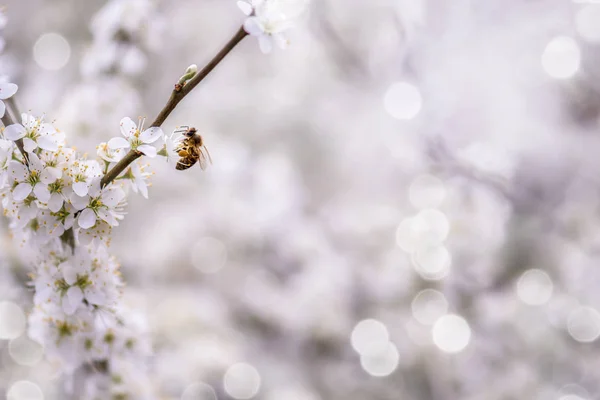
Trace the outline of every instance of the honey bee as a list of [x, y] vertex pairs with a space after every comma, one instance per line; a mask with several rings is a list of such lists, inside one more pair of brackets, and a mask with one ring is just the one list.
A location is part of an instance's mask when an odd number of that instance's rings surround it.
[[211, 156], [203, 142], [202, 136], [198, 134], [196, 128], [184, 126], [179, 132], [183, 135], [183, 137], [175, 150], [180, 157], [176, 165], [176, 170], [185, 170], [191, 167], [198, 162], [202, 170], [206, 169], [208, 162], [212, 163]]

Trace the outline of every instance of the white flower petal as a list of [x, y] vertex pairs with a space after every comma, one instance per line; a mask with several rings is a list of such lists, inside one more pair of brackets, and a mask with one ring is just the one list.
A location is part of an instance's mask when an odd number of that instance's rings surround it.
[[31, 153], [37, 148], [37, 143], [34, 141], [28, 138], [24, 138], [23, 140], [24, 148], [26, 152]]
[[99, 209], [98, 212], [98, 217], [103, 220], [107, 222], [109, 224], [113, 226], [118, 226], [118, 222], [116, 219], [108, 209]]
[[96, 215], [92, 209], [86, 208], [87, 209], [83, 210], [78, 219], [78, 224], [81, 228], [85, 229], [88, 229], [94, 226], [97, 220]]
[[0, 118], [3, 117], [4, 117], [6, 109], [5, 103], [0, 100]]
[[25, 166], [19, 162], [15, 161], [11, 161], [9, 164], [9, 176], [13, 179], [19, 182], [20, 182], [24, 181], [27, 177], [29, 173], [29, 172]]
[[75, 286], [71, 286], [67, 291], [66, 296], [63, 300], [63, 309], [67, 315], [72, 315], [76, 310], [82, 303], [83, 299], [83, 294], [80, 288]]
[[126, 117], [121, 120], [120, 125], [121, 132], [124, 137], [127, 138], [131, 137], [136, 131], [137, 130], [137, 126], [131, 118], [127, 117]]
[[157, 152], [156, 148], [150, 145], [142, 145], [137, 147], [137, 150], [141, 152], [147, 156], [152, 158], [156, 156]]
[[106, 296], [101, 292], [96, 289], [89, 289], [89, 288], [85, 290], [85, 297], [91, 305], [92, 304], [101, 306], [106, 303]]
[[2, 100], [7, 99], [14, 95], [17, 91], [19, 87], [15, 84], [11, 83], [0, 83], [0, 99]]
[[13, 199], [16, 201], [21, 201], [28, 197], [28, 196], [31, 192], [33, 188], [32, 187], [29, 183], [20, 183], [14, 188], [13, 193]]
[[47, 203], [48, 203], [48, 208], [53, 212], [58, 212], [62, 207], [64, 201], [62, 195], [61, 195], [57, 193], [52, 193], [49, 200]]
[[77, 196], [78, 196], [82, 197], [87, 195], [89, 190], [89, 184], [85, 182], [74, 182], [72, 186], [73, 190]]
[[130, 143], [124, 138], [120, 137], [116, 137], [111, 139], [108, 141], [108, 146], [109, 148], [114, 150], [115, 149], [126, 148], [130, 147]]
[[247, 18], [243, 25], [244, 26], [244, 30], [249, 34], [253, 36], [260, 36], [264, 34], [264, 28], [257, 17], [250, 17], [248, 18]]
[[144, 198], [148, 199], [148, 191], [146, 182], [142, 179], [138, 179], [137, 181], [136, 179], [134, 186], [138, 186], [137, 187]]
[[57, 151], [58, 149], [58, 144], [54, 139], [52, 136], [48, 135], [44, 136], [40, 136], [37, 141], [38, 146], [43, 149], [45, 150], [52, 151]]
[[117, 206], [121, 202], [125, 196], [125, 194], [122, 189], [113, 187], [104, 191], [101, 196], [101, 200], [103, 204], [107, 205], [109, 208], [113, 208]]
[[76, 210], [82, 210], [87, 207], [87, 206], [89, 202], [89, 197], [87, 196], [82, 197], [78, 196], [75, 192], [69, 198], [71, 203]]
[[39, 158], [35, 153], [32, 153], [28, 155], [29, 166], [29, 170], [37, 172], [39, 174], [41, 174], [43, 167], [42, 161]]
[[249, 16], [252, 14], [253, 10], [253, 9], [252, 5], [244, 1], [238, 1], [237, 4], [240, 9], [245, 15]]
[[264, 35], [262, 35], [258, 37], [259, 45], [260, 49], [263, 54], [267, 54], [271, 52], [272, 48], [272, 40], [270, 36]]
[[142, 132], [139, 138], [142, 142], [147, 143], [152, 143], [154, 142], [164, 135], [163, 130], [159, 127], [152, 127]]
[[101, 177], [96, 177], [90, 182], [88, 192], [89, 195], [94, 198], [99, 196], [101, 193]]
[[69, 264], [65, 263], [61, 263], [63, 264], [59, 264], [59, 270], [63, 272], [62, 273], [66, 283], [69, 285], [73, 285], [77, 280], [77, 270]]
[[7, 139], [12, 140], [14, 141], [24, 137], [26, 133], [26, 130], [22, 125], [18, 124], [14, 124], [7, 126], [4, 130], [4, 137]]
[[46, 183], [46, 184], [54, 182], [62, 176], [62, 170], [58, 168], [52, 167], [46, 167], [43, 172], [42, 171], [41, 178], [42, 182]]
[[51, 196], [47, 186], [41, 183], [37, 183], [33, 189], [34, 194], [36, 195], [37, 199], [44, 203], [47, 203], [50, 199]]

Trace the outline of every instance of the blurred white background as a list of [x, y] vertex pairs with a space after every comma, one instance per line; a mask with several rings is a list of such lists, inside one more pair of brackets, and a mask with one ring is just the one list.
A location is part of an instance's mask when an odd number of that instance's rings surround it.
[[[194, 126], [202, 133], [214, 163], [204, 172], [197, 168], [181, 172], [154, 161], [150, 198], [132, 197], [128, 217], [115, 232], [111, 250], [122, 261], [127, 304], [146, 313], [154, 352], [150, 369], [155, 394], [163, 399], [365, 400], [600, 399], [599, 371], [600, 301], [600, 199], [600, 4], [559, 0], [381, 0], [367, 1], [313, 0], [301, 25], [291, 33], [289, 49], [263, 56], [254, 38], [247, 38], [179, 106], [162, 127], [168, 132], [180, 125]], [[42, 0], [4, 0], [7, 18], [0, 70], [20, 86], [17, 100], [23, 110], [46, 115], [81, 150], [94, 154], [96, 144], [117, 135], [122, 116], [155, 118], [180, 75], [192, 62], [202, 67], [238, 29], [244, 18], [233, 0], [137, 1], [119, 23], [124, 27], [110, 45], [97, 39], [108, 22], [100, 13], [106, 1]], [[62, 380], [43, 359], [43, 350], [21, 333], [31, 300], [27, 272], [19, 263], [15, 247], [6, 233], [0, 252], [0, 399], [63, 399]]]

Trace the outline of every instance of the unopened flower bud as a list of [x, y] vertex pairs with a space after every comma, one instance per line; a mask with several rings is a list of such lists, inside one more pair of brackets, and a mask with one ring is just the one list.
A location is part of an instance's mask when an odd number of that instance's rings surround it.
[[195, 76], [198, 70], [198, 68], [196, 64], [191, 64], [186, 70], [184, 74], [180, 78], [178, 82], [178, 84], [183, 85]]

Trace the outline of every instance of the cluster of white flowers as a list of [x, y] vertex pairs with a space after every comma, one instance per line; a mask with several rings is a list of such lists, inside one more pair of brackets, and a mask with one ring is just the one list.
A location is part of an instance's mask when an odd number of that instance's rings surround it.
[[[163, 145], [164, 134], [160, 128], [151, 128], [142, 132], [142, 127], [126, 117], [122, 120], [121, 129], [126, 139], [116, 138], [98, 147], [98, 159], [88, 159], [65, 145], [65, 134], [41, 118], [23, 113], [22, 122], [6, 126], [0, 133], [0, 197], [5, 216], [9, 218], [11, 230], [17, 243], [27, 250], [23, 255], [32, 267], [32, 284], [35, 288], [34, 307], [29, 319], [29, 335], [45, 347], [48, 359], [60, 366], [61, 370], [71, 374], [83, 368], [86, 398], [149, 398], [147, 379], [143, 373], [145, 360], [151, 345], [140, 335], [138, 317], [127, 314], [120, 304], [122, 283], [117, 262], [108, 252], [111, 230], [125, 216], [126, 196], [130, 189], [147, 197], [147, 179], [150, 174], [144, 171], [144, 167], [134, 163], [116, 180], [102, 186], [101, 179], [126, 153], [126, 148], [135, 149], [150, 156], [157, 155], [156, 143]], [[23, 143], [23, 154], [18, 148], [16, 141]]]
[[153, 3], [148, 0], [114, 0], [108, 2], [94, 17], [91, 24], [93, 43], [85, 55], [82, 65], [83, 76], [96, 76], [104, 74], [122, 74], [132, 76], [136, 76], [145, 70], [148, 61], [144, 50], [156, 50], [159, 44], [163, 25]]
[[258, 39], [260, 48], [263, 53], [270, 53], [273, 47], [273, 42], [283, 49], [287, 47], [288, 41], [284, 33], [294, 27], [295, 21], [300, 17], [304, 10], [308, 0], [249, 0], [245, 1], [238, 1], [238, 6], [247, 17], [244, 23], [244, 28], [246, 32]]

